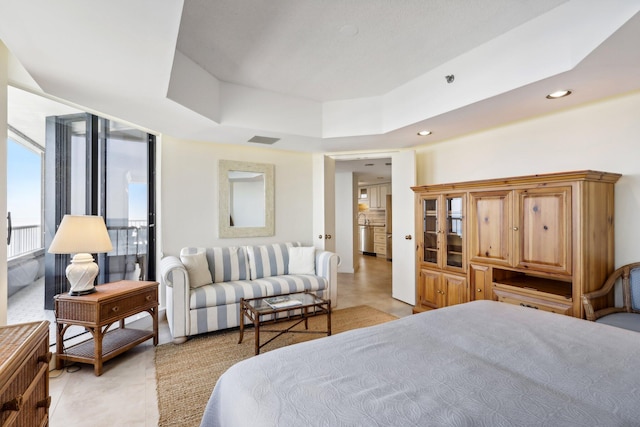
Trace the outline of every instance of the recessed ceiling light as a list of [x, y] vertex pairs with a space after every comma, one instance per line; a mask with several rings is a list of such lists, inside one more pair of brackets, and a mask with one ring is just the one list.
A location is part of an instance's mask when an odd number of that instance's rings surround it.
[[572, 92], [569, 90], [560, 90], [555, 92], [554, 92], [546, 96], [547, 99], [555, 99], [564, 97], [570, 95]]
[[428, 130], [422, 130], [418, 132], [417, 135], [424, 136], [426, 136], [432, 134], [432, 132]]

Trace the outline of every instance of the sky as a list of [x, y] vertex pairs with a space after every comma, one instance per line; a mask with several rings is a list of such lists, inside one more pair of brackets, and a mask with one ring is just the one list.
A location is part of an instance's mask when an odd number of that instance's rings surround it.
[[11, 214], [13, 226], [28, 225], [39, 225], [41, 216], [41, 159], [40, 155], [30, 150], [9, 138], [7, 146], [7, 209]]
[[130, 183], [128, 188], [129, 198], [129, 211], [128, 216], [130, 220], [138, 220], [147, 221], [147, 208], [146, 204], [147, 196], [147, 187], [146, 183]]
[[[28, 225], [40, 225], [41, 199], [41, 159], [40, 155], [9, 138], [7, 146], [7, 206], [12, 218], [13, 226]], [[146, 220], [146, 201], [147, 187], [146, 183], [132, 183], [128, 185], [129, 210], [128, 214], [129, 220]]]

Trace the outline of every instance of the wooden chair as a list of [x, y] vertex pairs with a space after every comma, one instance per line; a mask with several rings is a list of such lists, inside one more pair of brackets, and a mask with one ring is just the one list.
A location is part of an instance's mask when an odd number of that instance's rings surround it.
[[[582, 295], [582, 300], [587, 320], [593, 321], [640, 332], [640, 262], [625, 265], [614, 271], [599, 290]], [[614, 295], [616, 283], [621, 283], [622, 292], [623, 306], [614, 307]]]

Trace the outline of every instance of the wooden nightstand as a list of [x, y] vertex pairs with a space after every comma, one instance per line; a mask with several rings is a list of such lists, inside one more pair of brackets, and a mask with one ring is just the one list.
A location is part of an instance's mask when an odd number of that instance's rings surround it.
[[[67, 294], [59, 294], [54, 297], [57, 332], [56, 351], [56, 369], [62, 369], [64, 360], [93, 364], [95, 376], [102, 375], [102, 363], [153, 337], [154, 346], [158, 344], [158, 282], [146, 281], [120, 281], [97, 286], [95, 293], [79, 296], [71, 296]], [[77, 325], [86, 327], [94, 338], [64, 349], [64, 334], [70, 325]], [[146, 311], [153, 318], [153, 331], [125, 328], [124, 319], [128, 317]], [[110, 326], [118, 320], [119, 328], [109, 330]]]

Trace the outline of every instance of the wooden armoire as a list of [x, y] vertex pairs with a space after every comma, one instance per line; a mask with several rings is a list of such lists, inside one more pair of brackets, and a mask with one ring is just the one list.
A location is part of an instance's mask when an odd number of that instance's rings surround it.
[[614, 269], [614, 187], [621, 174], [585, 170], [579, 171], [412, 187], [415, 193], [417, 249], [416, 256], [416, 302], [414, 313], [479, 299], [490, 299], [583, 318], [581, 295], [599, 288]]

